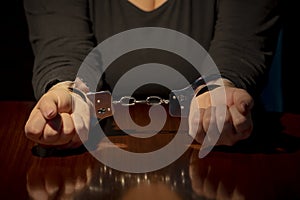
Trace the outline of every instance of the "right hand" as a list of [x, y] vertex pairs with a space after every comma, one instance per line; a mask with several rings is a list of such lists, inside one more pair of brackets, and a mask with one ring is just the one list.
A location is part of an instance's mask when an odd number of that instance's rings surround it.
[[[251, 135], [253, 128], [253, 123], [251, 113], [254, 103], [252, 96], [245, 90], [240, 88], [235, 87], [232, 83], [227, 80], [220, 80], [224, 83], [219, 87], [211, 91], [206, 92], [193, 98], [191, 103], [189, 119], [189, 134], [198, 142], [202, 145], [207, 135], [210, 138], [215, 138], [215, 140], [207, 140], [210, 146], [217, 145], [223, 145], [232, 146], [239, 141], [246, 139]], [[219, 95], [224, 95], [226, 100], [222, 103], [222, 98], [216, 98], [221, 96]], [[219, 122], [223, 123], [222, 129], [217, 126]], [[210, 97], [215, 95], [215, 101]], [[209, 127], [211, 131], [210, 130], [211, 135], [209, 135]], [[225, 104], [226, 108], [222, 111]]]
[[74, 84], [70, 80], [65, 82], [59, 83], [54, 86], [46, 93], [42, 96], [33, 109], [29, 117], [25, 126], [25, 135], [31, 140], [37, 143], [48, 146], [56, 146], [62, 148], [75, 148], [80, 146], [83, 142], [87, 140], [90, 124], [90, 112], [91, 105], [89, 102], [85, 102], [81, 96], [68, 90]]

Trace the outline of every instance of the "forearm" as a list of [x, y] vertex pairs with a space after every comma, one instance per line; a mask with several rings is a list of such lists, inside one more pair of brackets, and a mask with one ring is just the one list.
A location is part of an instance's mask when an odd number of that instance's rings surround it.
[[95, 44], [88, 12], [88, 1], [86, 0], [75, 1], [69, 0], [54, 1], [48, 0], [43, 1], [33, 0], [24, 0], [24, 6], [28, 24], [30, 40], [35, 57], [35, 60], [33, 70], [33, 86], [36, 98], [39, 99], [45, 92], [50, 83], [55, 83], [55, 81], [66, 81], [75, 79], [78, 69], [87, 54], [91, 51]]
[[219, 0], [217, 22], [215, 28], [215, 34], [209, 52], [219, 69], [222, 76], [223, 77], [231, 81], [237, 87], [245, 89], [253, 96], [259, 95], [266, 79], [266, 75], [271, 64], [276, 45], [277, 37], [280, 27], [280, 20], [279, 15], [278, 0], [248, 0], [244, 1], [226, 0]]

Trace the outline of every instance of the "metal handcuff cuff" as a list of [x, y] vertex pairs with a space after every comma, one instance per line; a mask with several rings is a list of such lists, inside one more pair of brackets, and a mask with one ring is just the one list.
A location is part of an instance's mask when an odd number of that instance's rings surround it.
[[[167, 104], [169, 105], [169, 112], [170, 116], [175, 117], [186, 117], [188, 116], [190, 104], [192, 99], [195, 95], [194, 91], [200, 86], [203, 85], [203, 87], [197, 92], [196, 96], [212, 90], [220, 86], [221, 85], [214, 84], [206, 85], [207, 82], [216, 80], [222, 77], [216, 74], [205, 77], [200, 77], [191, 84], [184, 88], [179, 90], [171, 90], [169, 95], [169, 99], [164, 99], [158, 96], [149, 96], [143, 100], [138, 100], [134, 97], [130, 96], [124, 96], [117, 100], [113, 100], [110, 91], [88, 92], [86, 95], [92, 102], [94, 106], [97, 118], [100, 120], [108, 117], [113, 116], [113, 111], [112, 106], [118, 104], [125, 106], [132, 106], [136, 104], [156, 105]], [[79, 90], [75, 88], [70, 88], [72, 92], [76, 93], [85, 99], [85, 95]]]

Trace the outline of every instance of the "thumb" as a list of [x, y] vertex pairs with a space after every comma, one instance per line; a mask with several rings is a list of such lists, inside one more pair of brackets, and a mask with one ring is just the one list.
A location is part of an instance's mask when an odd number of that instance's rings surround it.
[[56, 90], [52, 90], [47, 93], [41, 98], [39, 102], [38, 107], [40, 110], [45, 119], [52, 119], [59, 113], [70, 113], [72, 109], [72, 99], [71, 95], [68, 90], [62, 89], [54, 89]]
[[250, 112], [253, 107], [254, 102], [253, 99], [249, 93], [242, 89], [237, 89], [234, 94], [234, 104], [236, 105], [237, 109], [241, 114], [246, 115]]

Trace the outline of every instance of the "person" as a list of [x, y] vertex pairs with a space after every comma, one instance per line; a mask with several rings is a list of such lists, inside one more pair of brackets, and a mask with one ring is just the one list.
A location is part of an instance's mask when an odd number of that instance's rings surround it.
[[[217, 65], [221, 78], [214, 81], [222, 81], [224, 85], [209, 92], [204, 92], [193, 99], [190, 113], [194, 113], [193, 110], [200, 110], [200, 116], [195, 117], [191, 114], [189, 118], [189, 126], [195, 127], [191, 133], [199, 143], [203, 142], [210, 124], [215, 123], [219, 120], [213, 107], [218, 107], [211, 102], [210, 93], [218, 93], [222, 88], [226, 94], [226, 114], [223, 128], [217, 145], [231, 145], [250, 136], [253, 129], [252, 112], [255, 104], [264, 86], [274, 53], [280, 26], [280, 0], [247, 0], [243, 1], [229, 0], [105, 0], [98, 1], [88, 0], [63, 0], [59, 1], [43, 0], [24, 0], [24, 7], [28, 23], [30, 40], [35, 57], [32, 82], [37, 103], [33, 109], [24, 128], [26, 136], [31, 140], [44, 145], [56, 146], [62, 148], [75, 148], [79, 146], [87, 139], [90, 126], [92, 103], [84, 101], [78, 93], [70, 91], [69, 87], [74, 87], [86, 94], [90, 88], [76, 75], [80, 66], [84, 59], [94, 47], [108, 38], [123, 31], [141, 27], [162, 27], [178, 31], [196, 40], [209, 54]], [[116, 75], [117, 71], [122, 71], [122, 65], [136, 65], [150, 62], [155, 56], [162, 57], [162, 63], [175, 64], [183, 62], [180, 58], [175, 59], [164, 51], [154, 52], [148, 57], [143, 51], [134, 55], [128, 55], [140, 59], [119, 59], [114, 63], [118, 70], [108, 69], [101, 89], [105, 89], [105, 85], [115, 86], [113, 82], [121, 75]], [[75, 104], [75, 109], [71, 108]]]

